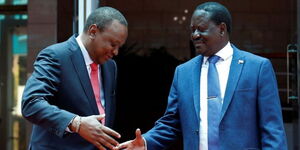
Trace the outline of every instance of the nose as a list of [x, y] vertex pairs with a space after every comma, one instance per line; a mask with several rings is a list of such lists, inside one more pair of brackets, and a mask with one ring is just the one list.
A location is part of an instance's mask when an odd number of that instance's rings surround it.
[[198, 30], [194, 30], [196, 31], [192, 32], [191, 38], [193, 39], [191, 40], [195, 40], [199, 38], [200, 36], [200, 32]]
[[114, 56], [118, 55], [119, 48], [116, 48], [112, 51]]

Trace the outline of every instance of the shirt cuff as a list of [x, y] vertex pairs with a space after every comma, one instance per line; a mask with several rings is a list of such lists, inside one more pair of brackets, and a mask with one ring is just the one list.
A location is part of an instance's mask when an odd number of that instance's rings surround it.
[[66, 132], [71, 133], [75, 133], [71, 131], [69, 127], [70, 124], [72, 123], [76, 116], [74, 116], [69, 123], [65, 130]]
[[145, 150], [147, 150], [147, 143], [144, 137], [143, 137], [145, 148]]

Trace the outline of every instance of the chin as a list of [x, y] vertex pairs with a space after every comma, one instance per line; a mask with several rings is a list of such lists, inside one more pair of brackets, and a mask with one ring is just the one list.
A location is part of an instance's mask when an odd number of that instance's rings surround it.
[[109, 59], [102, 59], [104, 60], [99, 60], [99, 64], [103, 64], [107, 62]]
[[99, 64], [103, 64], [107, 61], [99, 61]]
[[195, 51], [196, 55], [203, 55], [204, 53], [205, 52], [201, 49], [196, 49]]
[[196, 50], [196, 55], [210, 56], [210, 52], [206, 50], [200, 49], [196, 49], [195, 52]]

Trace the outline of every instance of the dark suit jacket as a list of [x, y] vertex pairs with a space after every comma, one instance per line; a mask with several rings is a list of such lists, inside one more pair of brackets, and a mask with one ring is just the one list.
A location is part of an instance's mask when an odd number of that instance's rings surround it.
[[[233, 46], [234, 51], [225, 93], [221, 116], [221, 121], [219, 126], [220, 142], [221, 150], [245, 150], [249, 149], [272, 150], [287, 150], [285, 133], [282, 118], [281, 108], [276, 79], [272, 66], [269, 60], [240, 50]], [[183, 136], [184, 150], [199, 150], [200, 94], [200, 78], [203, 56], [200, 55], [185, 63], [177, 67], [175, 73], [168, 100], [168, 105], [164, 116], [157, 121], [155, 127], [145, 134], [144, 137], [147, 142], [148, 150], [160, 150], [167, 147], [180, 136]]]
[[[30, 148], [34, 150], [70, 150], [74, 149], [87, 150], [97, 149], [93, 145], [86, 141], [77, 134], [75, 133], [69, 133], [65, 131], [70, 122], [75, 115], [86, 116], [95, 115], [99, 114], [88, 73], [86, 67], [82, 53], [77, 43], [75, 35], [65, 42], [49, 46], [40, 52], [34, 64], [34, 71], [28, 80], [23, 94], [22, 103], [22, 110], [23, 116], [33, 124], [32, 137], [31, 136]], [[115, 62], [110, 60], [101, 66], [102, 75], [102, 84], [104, 89], [106, 116], [106, 126], [111, 127], [113, 124], [115, 113], [115, 100], [116, 78], [117, 71]]]

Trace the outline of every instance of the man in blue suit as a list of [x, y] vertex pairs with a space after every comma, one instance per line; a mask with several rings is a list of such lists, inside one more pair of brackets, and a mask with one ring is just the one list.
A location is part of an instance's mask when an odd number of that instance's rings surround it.
[[[196, 50], [200, 55], [177, 67], [175, 73], [168, 100], [168, 105], [164, 116], [160, 118], [152, 129], [143, 135], [139, 129], [136, 132], [136, 139], [121, 144], [115, 149], [138, 150], [160, 150], [165, 149], [173, 142], [181, 136], [183, 139], [183, 145], [185, 150], [251, 150], [255, 149], [260, 150], [287, 150], [286, 140], [276, 79], [271, 63], [268, 59], [240, 50], [230, 43], [229, 38], [229, 34], [231, 31], [231, 16], [228, 10], [221, 4], [214, 2], [207, 2], [198, 6], [194, 12], [191, 21], [191, 36]], [[209, 97], [209, 91], [217, 91], [218, 94]], [[215, 64], [210, 63], [213, 58], [217, 58]], [[218, 82], [212, 82], [210, 81], [214, 76]], [[216, 72], [210, 73], [213, 68]], [[216, 85], [211, 89], [212, 84]], [[214, 100], [216, 104], [212, 103]]]
[[86, 22], [83, 32], [79, 35], [74, 35], [67, 41], [50, 46], [41, 51], [37, 57], [34, 66], [34, 71], [28, 80], [23, 94], [22, 103], [22, 115], [33, 124], [32, 134], [29, 149], [36, 150], [94, 150], [99, 149], [104, 150], [107, 148], [111, 149], [119, 143], [113, 137], [120, 138], [119, 134], [111, 129], [114, 121], [115, 111], [115, 95], [117, 70], [115, 62], [111, 58], [118, 54], [119, 47], [124, 44], [128, 36], [127, 22], [124, 16], [116, 9], [109, 7], [100, 7], [90, 14]]

